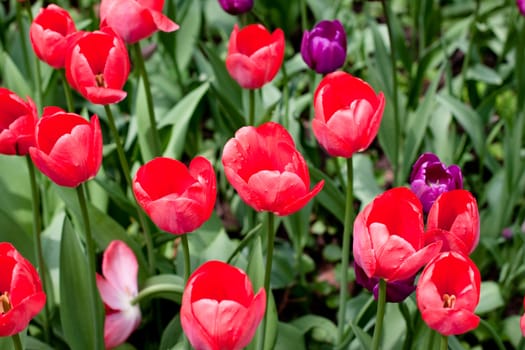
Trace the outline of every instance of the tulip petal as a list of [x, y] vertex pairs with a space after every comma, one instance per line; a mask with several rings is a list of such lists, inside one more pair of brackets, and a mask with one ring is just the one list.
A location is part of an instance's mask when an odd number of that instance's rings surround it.
[[136, 307], [131, 307], [124, 311], [110, 314], [106, 316], [104, 324], [104, 341], [107, 348], [113, 348], [125, 342], [126, 340], [136, 328], [140, 325], [141, 319], [140, 310]]
[[102, 264], [102, 271], [104, 276], [108, 281], [112, 285], [119, 290], [124, 291], [129, 295], [136, 295], [138, 291], [137, 288], [137, 283], [138, 265], [137, 260], [132, 250], [123, 242], [118, 240], [114, 240], [109, 244], [104, 253]]

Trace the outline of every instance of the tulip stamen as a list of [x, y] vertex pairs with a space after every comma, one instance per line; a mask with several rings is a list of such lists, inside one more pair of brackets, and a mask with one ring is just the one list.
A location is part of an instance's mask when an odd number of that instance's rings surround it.
[[98, 74], [94, 76], [96, 81], [97, 87], [106, 87], [106, 86], [103, 74]]
[[0, 297], [0, 314], [4, 314], [11, 310], [12, 306], [9, 298], [8, 292], [4, 292]]
[[443, 305], [444, 308], [454, 308], [455, 303], [456, 299], [455, 295], [452, 295], [444, 294], [442, 298], [443, 302], [444, 302]]

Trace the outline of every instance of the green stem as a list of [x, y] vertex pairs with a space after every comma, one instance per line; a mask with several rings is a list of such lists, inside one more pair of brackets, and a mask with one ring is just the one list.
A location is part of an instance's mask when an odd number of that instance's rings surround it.
[[342, 248], [342, 257], [341, 266], [340, 287], [338, 320], [338, 339], [337, 344], [341, 343], [343, 339], [345, 321], [346, 303], [348, 291], [348, 282], [347, 273], [349, 262], [350, 248], [350, 244], [353, 227], [352, 227], [354, 216], [353, 199], [353, 162], [351, 157], [346, 159], [347, 165], [347, 179], [346, 192], [345, 215]]
[[[37, 111], [41, 111], [42, 106], [43, 102], [42, 81], [41, 74], [40, 61], [36, 55], [32, 55], [34, 56], [35, 71], [36, 91], [36, 99]], [[31, 5], [29, 1], [25, 1], [22, 5], [26, 7], [30, 23], [34, 22], [33, 21], [33, 17]], [[25, 43], [23, 43], [23, 44], [25, 48]]]
[[157, 284], [144, 288], [138, 293], [136, 297], [131, 300], [131, 305], [136, 305], [140, 303], [140, 301], [148, 298], [157, 294], [176, 293], [182, 295], [184, 288], [178, 285], [170, 283], [165, 283], [163, 284]]
[[248, 90], [249, 94], [249, 104], [248, 109], [249, 107], [248, 120], [248, 124], [249, 126], [253, 126], [255, 121], [255, 91], [254, 89], [250, 89]]
[[[124, 173], [127, 185], [131, 190], [132, 184], [130, 168], [125, 155], [124, 151], [111, 109], [108, 105], [104, 105], [109, 127], [116, 145], [118, 155], [121, 167]], [[155, 269], [155, 254], [151, 235], [145, 216], [141, 209], [137, 207], [137, 213], [140, 224], [143, 230], [148, 255], [149, 273], [152, 275]]]
[[448, 336], [442, 335], [441, 334], [440, 349], [441, 350], [448, 350]]
[[[46, 294], [49, 295], [49, 289], [47, 284], [46, 267], [44, 262], [41, 238], [41, 226], [40, 203], [40, 195], [36, 180], [35, 167], [29, 155], [26, 155], [26, 158], [30, 181], [32, 197], [33, 225], [33, 230], [35, 245], [35, 250], [39, 271], [41, 277], [43, 288]], [[48, 344], [49, 343], [50, 337], [50, 325], [49, 327], [50, 314], [47, 301], [44, 307], [43, 323], [44, 333], [44, 338]]]
[[401, 142], [400, 127], [400, 116], [398, 102], [398, 84], [396, 63], [397, 59], [395, 44], [393, 36], [393, 28], [392, 28], [390, 8], [388, 7], [387, 0], [383, 0], [381, 1], [387, 26], [390, 45], [391, 59], [391, 69], [393, 86], [392, 87], [392, 98], [394, 117], [394, 130], [395, 144], [393, 165], [394, 177], [394, 186], [398, 186], [401, 184], [400, 173], [402, 169], [400, 165], [400, 146]]
[[139, 41], [132, 46], [135, 52], [135, 60], [144, 85], [146, 97], [149, 118], [151, 133], [153, 141], [154, 152], [155, 156], [159, 156], [161, 153], [161, 148], [159, 135], [158, 133], [156, 120], [150, 82], [145, 65]]
[[[104, 318], [98, 313], [102, 310], [98, 307], [99, 303], [98, 300], [99, 294], [96, 282], [96, 273], [95, 250], [87, 207], [85, 192], [85, 185], [81, 183], [76, 189], [78, 199], [80, 206], [85, 232], [85, 239], [88, 262], [88, 279], [91, 290], [91, 304], [96, 320], [101, 320]], [[94, 329], [94, 335], [97, 340], [95, 344], [99, 344], [98, 339], [103, 339], [103, 334], [99, 334], [99, 327], [95, 326]]]
[[301, 24], [302, 30], [303, 32], [308, 29], [307, 26], [307, 7], [306, 0], [301, 0], [301, 9], [300, 7], [301, 15]]
[[67, 105], [68, 111], [69, 112], [73, 113], [74, 111], [74, 106], [73, 97], [70, 85], [69, 84], [66, 77], [65, 70], [63, 69], [58, 70], [60, 71], [63, 87]]
[[26, 70], [28, 75], [32, 74], [31, 73], [31, 68], [30, 64], [29, 53], [27, 49], [27, 37], [26, 37], [23, 25], [22, 16], [23, 7], [26, 6], [17, 0], [16, 22], [17, 20], [18, 31], [20, 35], [20, 41], [22, 49], [23, 57]]
[[11, 338], [13, 342], [14, 348], [16, 350], [22, 350], [24, 349], [20, 338], [20, 336], [18, 333], [13, 335], [12, 334]]
[[269, 212], [267, 214], [267, 246], [265, 271], [264, 286], [266, 293], [267, 299], [265, 315], [263, 321], [263, 325], [262, 329], [261, 334], [260, 350], [265, 349], [266, 332], [268, 325], [268, 313], [270, 296], [271, 290], [270, 285], [273, 255], [275, 237], [274, 222], [275, 217], [273, 213]]
[[187, 282], [189, 278], [191, 269], [191, 265], [190, 254], [189, 245], [188, 241], [187, 234], [183, 234], [181, 237], [184, 261], [184, 281]]
[[280, 114], [283, 116], [282, 119], [282, 124], [286, 130], [287, 129], [289, 124], [288, 122], [290, 117], [289, 114], [289, 104], [290, 88], [288, 82], [289, 79], [285, 65], [283, 64], [281, 67], [282, 77], [283, 75], [282, 82], [283, 90], [282, 92], [284, 108], [284, 113]]
[[380, 342], [382, 332], [384, 316], [386, 303], [386, 282], [382, 277], [379, 281], [379, 288], [378, 303], [377, 308], [376, 321], [373, 338], [372, 346], [372, 350], [378, 350]]

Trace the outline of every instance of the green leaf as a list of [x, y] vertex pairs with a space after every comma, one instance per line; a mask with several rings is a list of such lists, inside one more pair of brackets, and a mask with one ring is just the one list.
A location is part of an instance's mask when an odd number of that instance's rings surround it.
[[309, 166], [310, 175], [313, 183], [316, 183], [324, 179], [325, 183], [323, 188], [320, 192], [316, 197], [316, 200], [342, 222], [344, 221], [345, 204], [345, 200], [344, 196], [338, 188], [334, 181], [332, 180], [325, 174], [320, 170], [312, 166]]
[[25, 99], [26, 97], [31, 95], [32, 90], [25, 80], [22, 74], [16, 65], [8, 54], [4, 53], [1, 57], [2, 58], [1, 63], [2, 63], [3, 71], [2, 69], [3, 77], [2, 86], [7, 88], [11, 90], [17, 94], [21, 97]]
[[311, 331], [315, 332], [315, 339], [321, 342], [324, 342], [330, 344], [335, 344], [337, 339], [337, 335], [338, 331], [336, 325], [330, 320], [326, 318], [320, 316], [314, 315], [306, 315], [292, 321], [291, 324], [293, 325], [301, 331], [303, 335]]
[[288, 350], [292, 349], [297, 350], [306, 350], [306, 348], [302, 332], [295, 327], [287, 323], [279, 322], [278, 325], [278, 335], [275, 346], [274, 350]]
[[382, 191], [377, 182], [374, 173], [374, 165], [369, 155], [359, 154], [355, 154], [353, 157], [353, 172], [354, 176], [353, 183], [353, 188], [356, 199], [357, 198], [361, 201], [361, 205], [363, 206], [370, 202], [378, 195], [383, 192]]
[[479, 63], [470, 67], [467, 71], [467, 79], [474, 80], [480, 82], [484, 82], [488, 84], [495, 85], [499, 85], [503, 83], [502, 77], [493, 69], [482, 64]]
[[182, 71], [186, 70], [196, 46], [197, 41], [198, 41], [201, 28], [201, 10], [200, 1], [191, 1], [183, 19], [179, 24], [180, 28], [174, 33], [175, 37], [175, 46], [176, 50], [174, 53], [176, 57], [179, 68]]
[[478, 314], [482, 314], [496, 309], [500, 307], [504, 306], [504, 302], [499, 285], [498, 283], [491, 281], [485, 281], [481, 283], [480, 301], [475, 311]]
[[172, 109], [168, 113], [159, 124], [159, 129], [167, 125], [172, 125], [171, 135], [167, 146], [164, 152], [164, 156], [176, 159], [180, 159], [185, 145], [188, 128], [192, 117], [199, 103], [209, 88], [209, 83], [204, 83], [187, 95]]
[[[133, 251], [139, 264], [139, 276], [145, 276], [147, 269], [147, 263], [140, 247], [126, 232], [120, 225], [109, 216], [96, 208], [87, 202], [87, 207], [93, 236], [96, 244], [99, 248], [104, 249], [112, 240], [120, 240], [125, 242]], [[60, 197], [65, 203], [67, 208], [76, 218], [78, 222], [82, 222], [82, 217], [76, 194], [74, 189], [58, 186], [53, 184], [52, 188]]]
[[159, 297], [174, 301], [175, 302], [180, 304], [185, 285], [184, 279], [178, 275], [164, 274], [153, 276], [147, 279], [141, 289], [138, 296], [141, 300], [154, 297]]
[[366, 349], [370, 349], [372, 344], [372, 338], [365, 331], [355, 324], [351, 322], [350, 323], [350, 324], [355, 335], [361, 345], [361, 348]]
[[[69, 220], [65, 219], [64, 224], [61, 245], [60, 268], [60, 298], [61, 302], [60, 315], [64, 336], [69, 346], [73, 349], [104, 349], [103, 332], [104, 319], [96, 317], [98, 315], [103, 316], [103, 304], [97, 294], [97, 304], [98, 312], [93, 308], [90, 302], [93, 298], [91, 293], [92, 289], [89, 283], [88, 272], [89, 274], [88, 263], [80, 239], [74, 231]], [[99, 335], [98, 339], [94, 336], [97, 332]]]
[[142, 78], [138, 85], [138, 89], [136, 97], [135, 112], [135, 116], [137, 123], [138, 142], [140, 146], [140, 150], [144, 163], [152, 159], [156, 156], [152, 128], [150, 121], [145, 88]]
[[173, 318], [164, 329], [162, 333], [159, 350], [165, 350], [172, 349], [176, 345], [183, 334], [183, 331], [180, 322], [180, 314], [176, 314]]

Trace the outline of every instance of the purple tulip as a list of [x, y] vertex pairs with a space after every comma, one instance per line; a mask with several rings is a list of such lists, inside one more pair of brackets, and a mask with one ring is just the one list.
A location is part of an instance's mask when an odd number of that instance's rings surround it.
[[457, 165], [451, 165], [447, 168], [434, 153], [424, 153], [419, 158], [414, 165], [410, 177], [410, 183], [411, 189], [422, 202], [424, 212], [427, 213], [436, 199], [443, 193], [456, 189], [463, 189], [463, 180], [461, 170]]
[[516, 0], [516, 4], [517, 4], [519, 10], [524, 17], [525, 15], [525, 0]]
[[224, 11], [232, 15], [238, 15], [247, 12], [251, 10], [253, 6], [253, 0], [219, 0], [219, 3], [221, 7], [222, 7]]
[[[392, 282], [387, 282], [386, 291], [386, 301], [388, 302], [399, 303], [406, 299], [416, 288], [414, 284], [415, 278], [415, 274], [413, 277], [403, 280]], [[379, 278], [369, 278], [364, 271], [358, 264], [354, 262], [354, 266], [356, 279], [356, 282], [368, 290], [373, 293], [375, 299], [378, 300], [379, 284]]]
[[346, 58], [347, 41], [346, 34], [342, 25], [338, 20], [331, 21], [323, 20], [318, 23], [310, 32], [306, 31], [304, 32], [301, 45], [301, 54], [306, 64], [312, 69], [321, 74], [330, 73], [340, 68], [344, 65]]

